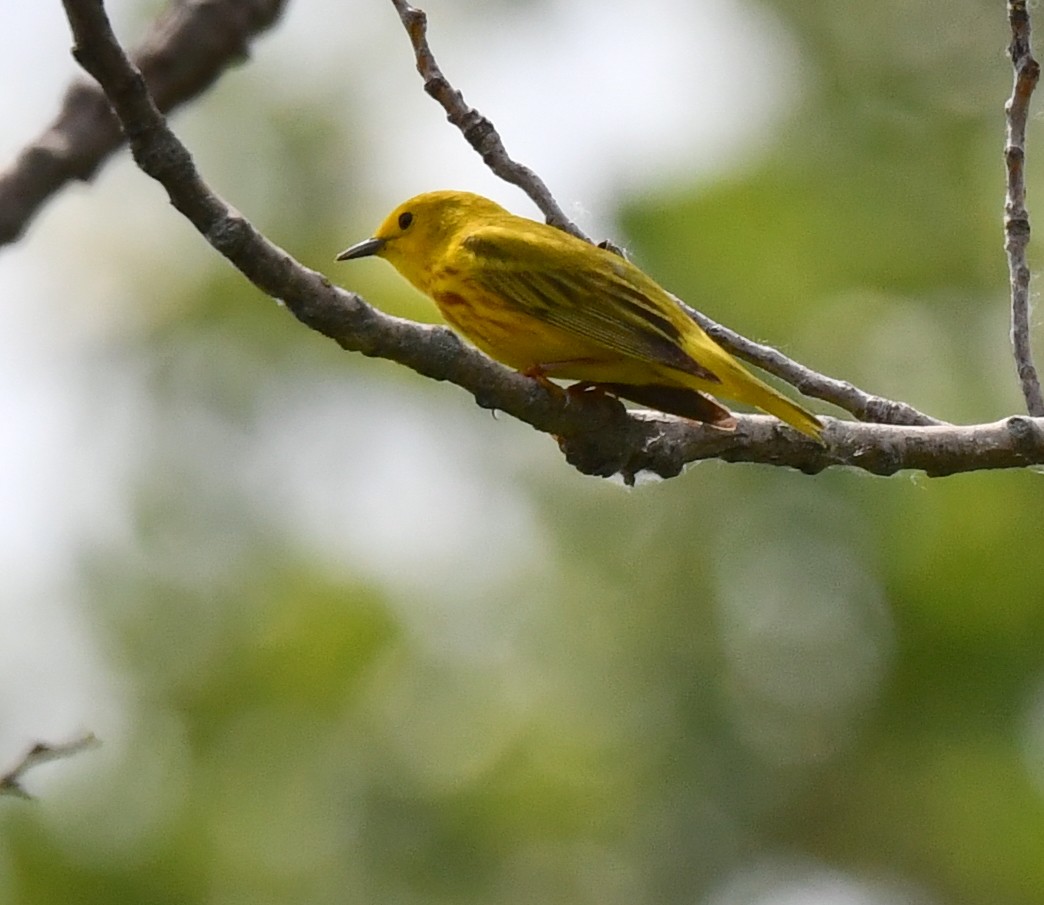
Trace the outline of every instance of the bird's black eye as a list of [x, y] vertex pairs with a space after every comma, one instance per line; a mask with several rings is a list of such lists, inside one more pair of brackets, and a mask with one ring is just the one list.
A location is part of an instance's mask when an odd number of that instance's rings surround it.
[[413, 214], [410, 212], [403, 212], [398, 219], [398, 224], [401, 230], [405, 230], [410, 226], [413, 220]]

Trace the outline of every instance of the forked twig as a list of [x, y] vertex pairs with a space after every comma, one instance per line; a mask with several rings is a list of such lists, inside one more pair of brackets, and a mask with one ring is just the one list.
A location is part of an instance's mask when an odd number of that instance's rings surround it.
[[1030, 100], [1040, 76], [1040, 67], [1032, 54], [1030, 42], [1031, 29], [1026, 0], [1008, 0], [1008, 13], [1012, 36], [1009, 51], [1014, 71], [1012, 94], [1005, 106], [1006, 122], [1006, 187], [1004, 227], [1011, 291], [1011, 339], [1018, 376], [1029, 414], [1035, 416], [1044, 416], [1044, 400], [1036, 368], [1033, 362], [1030, 337], [1030, 271], [1026, 257], [1030, 234], [1030, 222], [1025, 204], [1026, 192], [1024, 171], [1026, 132]]
[[38, 765], [52, 761], [67, 758], [100, 744], [99, 740], [91, 732], [68, 743], [60, 744], [37, 743], [31, 747], [13, 768], [0, 776], [0, 796], [4, 795], [29, 799], [33, 798], [22, 785], [23, 775]]

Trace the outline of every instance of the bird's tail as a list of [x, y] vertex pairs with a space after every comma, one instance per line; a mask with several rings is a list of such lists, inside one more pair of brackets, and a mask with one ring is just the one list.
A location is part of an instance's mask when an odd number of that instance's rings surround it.
[[798, 431], [820, 442], [823, 426], [815, 416], [744, 369], [744, 379], [737, 385], [723, 387], [722, 394], [728, 397], [754, 406], [780, 419]]

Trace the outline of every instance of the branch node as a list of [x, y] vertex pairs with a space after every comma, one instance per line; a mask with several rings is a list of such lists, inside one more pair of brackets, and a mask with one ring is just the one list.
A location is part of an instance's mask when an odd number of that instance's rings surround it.
[[205, 238], [214, 248], [227, 257], [234, 258], [243, 246], [245, 242], [249, 240], [253, 231], [248, 222], [240, 214], [230, 211], [226, 216], [219, 217], [204, 234]]
[[1041, 432], [1034, 420], [1026, 416], [1016, 415], [1008, 418], [1005, 423], [1009, 435], [1016, 451], [1029, 456], [1033, 456], [1039, 447], [1041, 439]]

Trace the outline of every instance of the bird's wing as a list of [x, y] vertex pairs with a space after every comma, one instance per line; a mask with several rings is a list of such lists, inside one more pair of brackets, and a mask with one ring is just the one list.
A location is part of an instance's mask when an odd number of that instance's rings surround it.
[[485, 227], [471, 233], [461, 244], [463, 252], [472, 257], [466, 274], [477, 286], [517, 306], [527, 315], [605, 347], [615, 353], [680, 370], [714, 383], [720, 383], [720, 378], [683, 351], [683, 331], [699, 330], [660, 287], [626, 261], [607, 254], [579, 255], [538, 233], [534, 235], [500, 227]]

